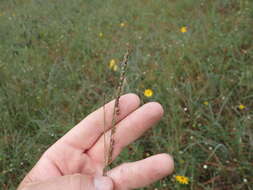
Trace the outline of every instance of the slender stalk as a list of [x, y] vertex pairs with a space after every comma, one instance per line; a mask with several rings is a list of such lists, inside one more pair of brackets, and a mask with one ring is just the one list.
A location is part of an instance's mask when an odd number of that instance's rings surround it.
[[[113, 157], [113, 153], [115, 140], [114, 138], [116, 131], [116, 124], [117, 116], [120, 114], [119, 101], [122, 91], [127, 67], [128, 60], [130, 52], [129, 49], [128, 50], [124, 56], [124, 57], [121, 68], [120, 78], [116, 93], [115, 103], [113, 113], [112, 125], [110, 137], [109, 148], [108, 153], [106, 148], [105, 161], [105, 167], [103, 171], [103, 175], [105, 175], [107, 170], [107, 166], [111, 164]], [[105, 140], [105, 133], [104, 136], [104, 142], [106, 145]]]
[[[107, 153], [106, 138], [105, 131], [106, 133], [106, 120], [105, 105], [105, 95], [104, 95], [103, 99], [104, 97], [103, 104], [104, 102], [103, 107], [103, 116], [104, 122], [103, 120], [104, 124], [103, 132], [104, 148], [104, 165], [106, 166], [108, 161], [107, 160], [107, 155], [106, 157]], [[103, 172], [103, 176], [105, 176], [106, 172], [106, 167], [104, 167]]]

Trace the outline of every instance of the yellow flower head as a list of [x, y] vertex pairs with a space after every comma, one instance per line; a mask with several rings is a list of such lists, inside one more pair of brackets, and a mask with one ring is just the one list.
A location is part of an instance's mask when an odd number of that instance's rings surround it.
[[147, 89], [144, 91], [144, 95], [147, 97], [149, 97], [153, 96], [153, 90], [151, 89]]
[[189, 178], [184, 176], [180, 176], [178, 175], [176, 176], [175, 177], [176, 181], [180, 183], [181, 184], [189, 184]]
[[241, 104], [238, 106], [240, 110], [242, 110], [246, 108], [246, 106], [242, 104]]
[[118, 69], [118, 65], [114, 65], [112, 69], [113, 71], [117, 71]]
[[188, 27], [184, 26], [180, 28], [180, 30], [182, 33], [186, 33], [187, 32], [187, 28]]
[[120, 27], [124, 27], [125, 25], [124, 21], [123, 23], [122, 21], [120, 24]]
[[111, 59], [109, 63], [109, 68], [113, 70], [113, 71], [117, 71], [118, 70], [118, 66], [116, 60], [115, 59]]
[[99, 34], [99, 37], [103, 38], [101, 37], [103, 37], [103, 33], [101, 31]]
[[208, 104], [209, 106], [209, 102], [208, 101], [204, 101], [203, 104], [207, 106]]

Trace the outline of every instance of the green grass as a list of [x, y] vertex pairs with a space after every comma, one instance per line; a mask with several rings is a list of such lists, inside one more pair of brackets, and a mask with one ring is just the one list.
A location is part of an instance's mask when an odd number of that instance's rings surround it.
[[[172, 177], [168, 177], [146, 189], [206, 189], [252, 189], [253, 164], [253, 48], [252, 44], [253, 2], [249, 0], [184, 0], [180, 1], [166, 0], [141, 0], [137, 1], [99, 0], [1, 0], [0, 5], [0, 150], [0, 189], [15, 189], [20, 181], [46, 149], [85, 116], [103, 104], [103, 92], [108, 100], [112, 98], [119, 73], [111, 71], [108, 67], [110, 59], [121, 60], [126, 50], [126, 43], [132, 44], [133, 52], [130, 61], [125, 92], [134, 92], [141, 97], [142, 102], [157, 101], [163, 105], [165, 114], [161, 122], [143, 137], [124, 151], [116, 163], [138, 160], [155, 153], [166, 152], [172, 154], [175, 160], [175, 175], [183, 175], [189, 177], [190, 181], [189, 185], [180, 185]], [[154, 95], [150, 98], [144, 97], [143, 91], [147, 88], [153, 89]], [[181, 26], [187, 26], [187, 33], [180, 33]], [[242, 111], [238, 107], [241, 103], [247, 107]], [[124, 27], [119, 26], [122, 22], [126, 23]], [[98, 36], [103, 32], [103, 37]], [[207, 100], [208, 105], [203, 104]]]

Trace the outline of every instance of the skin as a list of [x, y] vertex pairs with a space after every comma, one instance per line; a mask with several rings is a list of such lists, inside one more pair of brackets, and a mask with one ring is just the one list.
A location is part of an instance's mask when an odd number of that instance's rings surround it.
[[[173, 160], [169, 154], [158, 154], [139, 161], [129, 163], [125, 163], [114, 168], [107, 172], [106, 176], [102, 176], [102, 172], [104, 167], [104, 141], [103, 137], [104, 123], [107, 131], [106, 136], [110, 136], [110, 126], [113, 115], [114, 100], [89, 115], [62, 137], [45, 152], [37, 163], [21, 182], [17, 190], [67, 190], [71, 189], [76, 190], [127, 190], [144, 187], [172, 173], [174, 166]], [[143, 133], [160, 120], [163, 114], [163, 108], [159, 103], [151, 102], [139, 107], [140, 103], [139, 97], [134, 94], [127, 94], [120, 97], [119, 105], [120, 113], [117, 117], [114, 149], [112, 158], [115, 159], [120, 153], [122, 149], [141, 136]], [[104, 120], [104, 112], [105, 114], [105, 123]]]

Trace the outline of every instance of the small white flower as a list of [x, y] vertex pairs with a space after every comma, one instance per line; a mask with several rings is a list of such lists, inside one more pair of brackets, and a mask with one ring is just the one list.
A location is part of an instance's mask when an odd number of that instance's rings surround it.
[[243, 180], [244, 183], [247, 183], [248, 181], [245, 177]]
[[203, 168], [206, 169], [209, 167], [207, 165], [203, 165]]
[[148, 157], [150, 156], [150, 153], [149, 154], [148, 152], [144, 154]]

